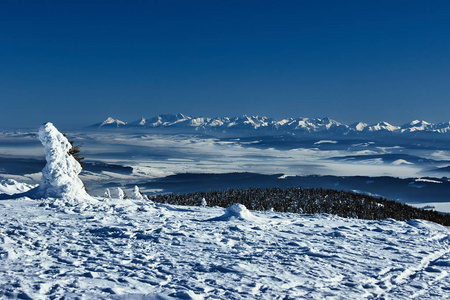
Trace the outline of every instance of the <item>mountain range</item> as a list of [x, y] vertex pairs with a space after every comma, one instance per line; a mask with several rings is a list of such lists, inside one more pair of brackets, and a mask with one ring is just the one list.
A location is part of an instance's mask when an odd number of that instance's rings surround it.
[[164, 114], [149, 118], [143, 118], [128, 123], [111, 117], [102, 122], [89, 126], [92, 128], [164, 128], [180, 129], [202, 132], [217, 132], [228, 133], [240, 131], [244, 133], [257, 132], [260, 134], [309, 133], [330, 133], [346, 135], [350, 134], [369, 133], [419, 133], [423, 132], [430, 133], [450, 133], [450, 121], [436, 124], [431, 123], [424, 121], [415, 120], [401, 126], [396, 126], [385, 122], [381, 122], [370, 125], [362, 122], [358, 122], [350, 125], [346, 125], [329, 118], [289, 118], [278, 120], [262, 116], [249, 116], [245, 115], [238, 117], [219, 117], [215, 118], [199, 117], [193, 117], [180, 114]]

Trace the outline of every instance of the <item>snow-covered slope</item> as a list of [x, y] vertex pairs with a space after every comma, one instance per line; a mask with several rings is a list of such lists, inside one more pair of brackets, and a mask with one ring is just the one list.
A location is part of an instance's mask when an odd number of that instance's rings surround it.
[[8, 179], [4, 180], [0, 180], [0, 194], [5, 194], [10, 195], [22, 193], [26, 192], [32, 189], [37, 187], [39, 185], [35, 185], [17, 182], [16, 180], [11, 179]]
[[192, 117], [181, 114], [173, 115], [168, 114], [149, 118], [144, 118], [128, 123], [109, 118], [103, 122], [90, 126], [97, 128], [119, 127], [138, 128], [167, 128], [182, 129], [205, 132], [231, 132], [235, 133], [242, 132], [251, 132], [261, 134], [310, 133], [316, 133], [323, 134], [329, 133], [346, 135], [351, 134], [370, 134], [415, 133], [420, 132], [443, 133], [450, 132], [450, 122], [445, 123], [433, 124], [423, 121], [416, 120], [401, 126], [396, 126], [385, 122], [381, 122], [370, 125], [365, 123], [359, 122], [349, 125], [343, 124], [328, 118], [289, 118], [278, 120], [262, 116], [250, 116], [244, 115], [240, 117], [222, 117], [216, 118]]
[[113, 117], [108, 117], [105, 121], [92, 125], [92, 127], [96, 127], [100, 128], [105, 127], [105, 128], [122, 127], [126, 125], [127, 123], [117, 119], [111, 118]]
[[172, 206], [127, 199], [105, 199], [97, 206], [89, 206], [80, 212], [74, 207], [44, 205], [48, 202], [22, 199], [0, 201], [0, 298], [41, 299], [67, 298], [72, 299], [341, 299], [445, 299], [450, 289], [450, 229], [420, 219], [402, 223], [394, 220], [372, 221], [345, 219], [329, 215], [303, 215], [268, 212], [250, 212], [238, 206], [225, 210], [221, 208]]

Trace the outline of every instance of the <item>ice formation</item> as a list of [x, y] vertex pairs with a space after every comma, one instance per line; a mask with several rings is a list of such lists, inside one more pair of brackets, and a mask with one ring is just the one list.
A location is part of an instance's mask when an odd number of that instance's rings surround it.
[[104, 197], [110, 199], [111, 197], [111, 193], [109, 189], [110, 188], [106, 188], [104, 195]]
[[125, 195], [123, 191], [120, 187], [117, 187], [116, 190], [117, 198], [120, 199], [124, 199]]
[[141, 193], [138, 187], [139, 186], [135, 186], [133, 192], [133, 199], [138, 200], [144, 200], [144, 198]]
[[43, 170], [40, 185], [37, 191], [39, 197], [46, 198], [63, 198], [69, 200], [75, 200], [79, 201], [84, 199], [86, 200], [91, 199], [87, 193], [81, 180], [78, 176], [82, 169], [81, 165], [68, 152], [72, 147], [67, 138], [56, 129], [52, 123], [49, 122], [42, 125], [39, 130], [39, 139], [43, 145], [47, 163]]

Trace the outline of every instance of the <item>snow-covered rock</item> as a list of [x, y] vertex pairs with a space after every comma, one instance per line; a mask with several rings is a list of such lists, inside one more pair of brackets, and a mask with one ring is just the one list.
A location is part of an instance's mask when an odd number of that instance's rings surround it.
[[68, 153], [72, 146], [64, 135], [57, 130], [52, 123], [49, 122], [42, 125], [39, 130], [39, 138], [44, 148], [47, 163], [42, 172], [42, 176], [40, 184], [37, 190], [37, 196], [43, 198], [62, 198], [70, 202], [88, 200], [92, 199], [87, 193], [81, 180], [78, 176], [82, 169], [81, 165]]

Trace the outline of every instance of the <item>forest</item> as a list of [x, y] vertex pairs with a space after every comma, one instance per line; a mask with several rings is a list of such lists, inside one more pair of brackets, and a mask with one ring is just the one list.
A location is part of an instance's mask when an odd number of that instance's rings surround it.
[[263, 211], [272, 210], [278, 212], [284, 212], [304, 214], [332, 214], [342, 217], [375, 220], [380, 220], [390, 218], [401, 221], [405, 221], [413, 219], [422, 219], [448, 226], [450, 225], [450, 215], [431, 210], [416, 208], [399, 202], [357, 193], [319, 188], [306, 188], [295, 187], [291, 188], [264, 188], [230, 189], [222, 191], [205, 191], [182, 194], [162, 194], [149, 197], [154, 202], [178, 205], [200, 206], [205, 204], [211, 206], [227, 207], [235, 203], [241, 203], [251, 210]]

